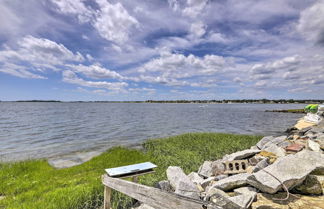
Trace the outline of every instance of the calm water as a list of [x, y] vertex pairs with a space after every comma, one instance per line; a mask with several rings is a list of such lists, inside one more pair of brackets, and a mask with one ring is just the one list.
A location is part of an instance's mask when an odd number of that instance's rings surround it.
[[118, 145], [135, 145], [149, 138], [163, 137], [190, 132], [219, 132], [264, 135], [276, 135], [281, 133], [296, 122], [301, 115], [297, 114], [263, 112], [268, 109], [280, 109], [299, 108], [305, 106], [297, 104], [282, 105], [266, 104], [210, 104], [206, 105], [198, 104], [158, 104], [102, 103], [18, 103], [0, 102], [0, 160], [19, 160], [31, 158], [50, 158], [75, 153], [76, 155], [83, 151], [100, 152], [110, 147]]

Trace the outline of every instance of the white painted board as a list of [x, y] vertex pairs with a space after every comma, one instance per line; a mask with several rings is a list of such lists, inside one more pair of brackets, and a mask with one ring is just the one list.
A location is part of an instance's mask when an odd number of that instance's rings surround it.
[[150, 162], [144, 162], [146, 163], [142, 163], [125, 166], [113, 168], [105, 169], [105, 170], [109, 176], [113, 177], [116, 176], [120, 176], [134, 173], [143, 172], [149, 170], [150, 170], [157, 167], [156, 165]]

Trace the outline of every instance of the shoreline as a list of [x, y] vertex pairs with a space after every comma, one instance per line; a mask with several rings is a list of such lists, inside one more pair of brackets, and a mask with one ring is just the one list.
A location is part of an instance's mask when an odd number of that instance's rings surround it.
[[[143, 162], [150, 161], [158, 165], [155, 174], [144, 176], [139, 179], [141, 183], [153, 187], [155, 183], [166, 178], [165, 170], [171, 165], [182, 165], [183, 169], [187, 172], [198, 169], [199, 165], [206, 160], [214, 160], [226, 154], [248, 148], [261, 139], [261, 136], [242, 135], [213, 133], [190, 133], [171, 137], [151, 139], [143, 143], [143, 150], [132, 149], [123, 147], [114, 147], [84, 163], [68, 168], [56, 169], [49, 165], [46, 160], [33, 160], [10, 163], [0, 163], [0, 179], [3, 183], [0, 186], [0, 196], [2, 196], [2, 200], [0, 200], [0, 207], [9, 208], [60, 208], [64, 209], [73, 208], [82, 208], [97, 209], [102, 205], [103, 199], [103, 185], [101, 184], [100, 177], [104, 173], [104, 169]], [[133, 205], [131, 199], [122, 195], [113, 193], [113, 208], [128, 208]], [[69, 199], [65, 198], [69, 195]]]

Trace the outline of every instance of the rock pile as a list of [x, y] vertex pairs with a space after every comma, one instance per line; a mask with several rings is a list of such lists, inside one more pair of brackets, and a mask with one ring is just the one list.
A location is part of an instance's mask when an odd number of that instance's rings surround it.
[[[221, 159], [214, 161], [205, 161], [201, 166], [197, 172], [193, 172], [188, 175], [185, 174], [180, 167], [170, 166], [167, 170], [168, 181], [163, 181], [158, 184], [160, 189], [175, 193], [195, 199], [210, 201], [223, 208], [315, 208], [324, 208], [324, 200], [323, 196], [324, 182], [324, 120], [316, 124], [312, 124], [306, 127], [289, 129], [288, 135], [276, 137], [272, 136], [263, 137], [257, 144], [249, 149], [226, 155]], [[314, 205], [308, 205], [308, 203], [300, 203], [299, 206], [292, 205], [288, 202], [289, 196], [294, 198], [293, 204], [299, 201], [304, 201], [308, 199], [303, 195], [310, 195], [310, 199], [321, 199]], [[263, 200], [273, 200], [271, 204]], [[280, 196], [281, 200], [275, 198]]]

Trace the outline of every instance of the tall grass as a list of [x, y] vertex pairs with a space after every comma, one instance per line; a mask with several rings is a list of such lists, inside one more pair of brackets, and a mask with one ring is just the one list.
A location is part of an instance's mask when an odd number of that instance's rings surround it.
[[[166, 178], [165, 173], [166, 168], [171, 165], [176, 165], [182, 167], [186, 173], [197, 170], [204, 160], [214, 160], [226, 154], [247, 148], [255, 144], [261, 137], [255, 136], [224, 134], [207, 133], [192, 133], [166, 138], [149, 140], [143, 144], [144, 150], [142, 151], [120, 147], [113, 148], [85, 163], [74, 167], [62, 169], [54, 169], [44, 160], [35, 160], [12, 163], [6, 163], [0, 164], [0, 196], [6, 196], [0, 202], [0, 208], [35, 209], [69, 209], [87, 208], [92, 209], [98, 208], [102, 205], [103, 197], [103, 187], [101, 183], [101, 176], [106, 168], [114, 167], [143, 162], [150, 161], [158, 165], [156, 173], [140, 177], [139, 179], [140, 183], [152, 186], [157, 182]], [[117, 192], [113, 192], [112, 198], [113, 208], [129, 208], [135, 201]]]

